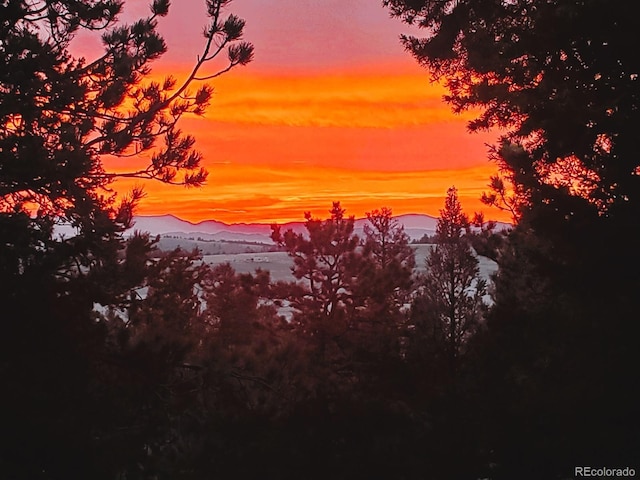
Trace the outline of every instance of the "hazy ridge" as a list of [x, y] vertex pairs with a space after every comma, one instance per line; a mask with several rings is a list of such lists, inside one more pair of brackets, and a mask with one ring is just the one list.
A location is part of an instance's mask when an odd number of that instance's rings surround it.
[[[253, 242], [257, 243], [272, 244], [271, 235], [271, 224], [259, 223], [242, 223], [228, 224], [214, 220], [208, 220], [197, 223], [192, 223], [172, 215], [168, 214], [157, 216], [134, 216], [134, 225], [131, 231], [136, 231], [148, 232], [153, 235], [158, 235], [178, 238], [211, 241]], [[403, 225], [407, 234], [413, 240], [419, 239], [424, 235], [434, 235], [438, 218], [422, 214], [408, 214], [395, 217], [399, 224]], [[280, 224], [282, 230], [290, 229], [301, 234], [306, 231], [304, 222], [289, 222]], [[367, 222], [366, 218], [356, 219], [355, 226], [356, 234], [362, 235], [364, 226]]]

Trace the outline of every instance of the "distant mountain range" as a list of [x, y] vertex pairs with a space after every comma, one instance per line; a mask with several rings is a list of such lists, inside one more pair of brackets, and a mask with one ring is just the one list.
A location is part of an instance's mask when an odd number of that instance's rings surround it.
[[[169, 214], [158, 216], [134, 216], [134, 225], [131, 231], [136, 231], [148, 232], [153, 235], [158, 235], [170, 237], [200, 239], [210, 241], [225, 241], [250, 242], [271, 244], [271, 224], [257, 223], [242, 223], [228, 224], [214, 220], [207, 220], [195, 224]], [[403, 225], [406, 233], [412, 240], [421, 238], [424, 234], [431, 235], [435, 233], [438, 219], [429, 215], [419, 214], [408, 214], [395, 217], [399, 224]], [[281, 224], [282, 231], [290, 229], [298, 233], [306, 232], [304, 222], [291, 222]], [[355, 230], [357, 234], [362, 235], [364, 226], [368, 222], [366, 218], [355, 220]], [[508, 224], [499, 223], [498, 228], [509, 228]]]

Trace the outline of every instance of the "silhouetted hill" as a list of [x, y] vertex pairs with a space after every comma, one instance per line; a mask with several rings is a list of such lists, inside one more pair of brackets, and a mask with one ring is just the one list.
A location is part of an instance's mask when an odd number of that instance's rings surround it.
[[[147, 232], [153, 235], [168, 236], [182, 238], [201, 239], [211, 241], [237, 241], [266, 243], [271, 244], [271, 225], [263, 223], [242, 223], [228, 224], [214, 220], [210, 220], [194, 223], [181, 219], [173, 215], [162, 215], [160, 216], [137, 216], [133, 219], [135, 223], [132, 230]], [[400, 224], [404, 225], [406, 233], [413, 239], [417, 239], [426, 234], [431, 235], [435, 233], [437, 218], [422, 214], [408, 214], [395, 217]], [[281, 225], [282, 230], [290, 229], [301, 233], [305, 232], [304, 222], [288, 222]], [[367, 222], [366, 218], [356, 219], [355, 229], [357, 234], [362, 235], [364, 226]]]

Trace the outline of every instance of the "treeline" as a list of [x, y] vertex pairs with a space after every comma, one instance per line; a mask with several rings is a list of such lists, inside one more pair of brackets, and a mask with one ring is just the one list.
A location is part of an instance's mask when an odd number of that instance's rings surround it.
[[[296, 282], [271, 282], [268, 270], [238, 275], [228, 263], [213, 268], [201, 262], [198, 253], [187, 254], [180, 249], [158, 258], [148, 234], [137, 234], [97, 265], [78, 269], [69, 280], [41, 278], [3, 289], [3, 304], [23, 306], [6, 326], [3, 377], [8, 395], [3, 396], [4, 430], [2, 468], [12, 478], [257, 478], [513, 478], [571, 477], [574, 465], [594, 458], [614, 463], [632, 460], [633, 423], [609, 424], [611, 416], [628, 415], [636, 408], [605, 388], [630, 377], [614, 376], [593, 357], [591, 331], [564, 331], [573, 326], [574, 315], [530, 324], [504, 316], [505, 300], [494, 293], [492, 308], [486, 302], [488, 284], [480, 277], [474, 247], [502, 246], [493, 255], [504, 259], [516, 233], [473, 229], [452, 188], [448, 192], [424, 275], [414, 275], [415, 261], [408, 237], [387, 208], [370, 212], [363, 239], [354, 235], [354, 219], [336, 202], [326, 220], [307, 216], [305, 235], [273, 226], [273, 239], [293, 257]], [[555, 306], [532, 297], [541, 285], [522, 285], [527, 279], [521, 263], [503, 264], [495, 281], [519, 277], [522, 281], [509, 280], [510, 292], [546, 314]], [[630, 435], [616, 440], [585, 435], [593, 427]], [[585, 408], [593, 423], [580, 423]], [[570, 332], [575, 345], [565, 344]]]
[[[450, 189], [425, 276], [414, 276], [415, 261], [408, 237], [387, 208], [370, 212], [362, 240], [354, 234], [354, 220], [335, 202], [328, 219], [306, 218], [306, 235], [273, 227], [273, 239], [293, 257], [296, 282], [272, 282], [267, 271], [238, 275], [228, 263], [212, 268], [200, 261], [199, 255], [178, 250], [158, 258], [148, 234], [136, 234], [99, 265], [77, 269], [70, 282], [42, 278], [41, 290], [34, 283], [6, 290], [4, 301], [28, 304], [7, 327], [11, 341], [3, 346], [7, 392], [2, 410], [7, 412], [2, 469], [15, 478], [168, 478], [369, 478], [373, 477], [420, 478], [482, 468], [482, 462], [463, 457], [477, 453], [476, 424], [450, 423], [464, 399], [456, 391], [468, 371], [471, 340], [482, 327], [487, 308], [483, 298], [487, 290], [471, 246], [470, 222], [462, 212], [455, 189]], [[460, 435], [467, 436], [465, 449], [448, 450]], [[278, 309], [284, 304], [293, 315], [287, 321]], [[451, 399], [458, 404], [452, 411], [446, 406]]]

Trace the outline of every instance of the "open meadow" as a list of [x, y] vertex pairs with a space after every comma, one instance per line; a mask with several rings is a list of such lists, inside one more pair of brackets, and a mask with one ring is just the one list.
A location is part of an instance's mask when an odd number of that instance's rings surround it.
[[[295, 279], [291, 271], [293, 262], [286, 252], [274, 252], [264, 251], [249, 253], [228, 253], [211, 255], [203, 254], [203, 262], [213, 266], [228, 263], [239, 273], [253, 273], [256, 269], [269, 270], [272, 281], [294, 281]], [[425, 262], [427, 257], [434, 245], [430, 244], [414, 244], [410, 246], [415, 250], [416, 266], [416, 273], [426, 271]], [[489, 280], [491, 274], [497, 270], [497, 264], [490, 259], [482, 256], [478, 256], [480, 273], [483, 279]], [[242, 249], [236, 244], [234, 247]]]

